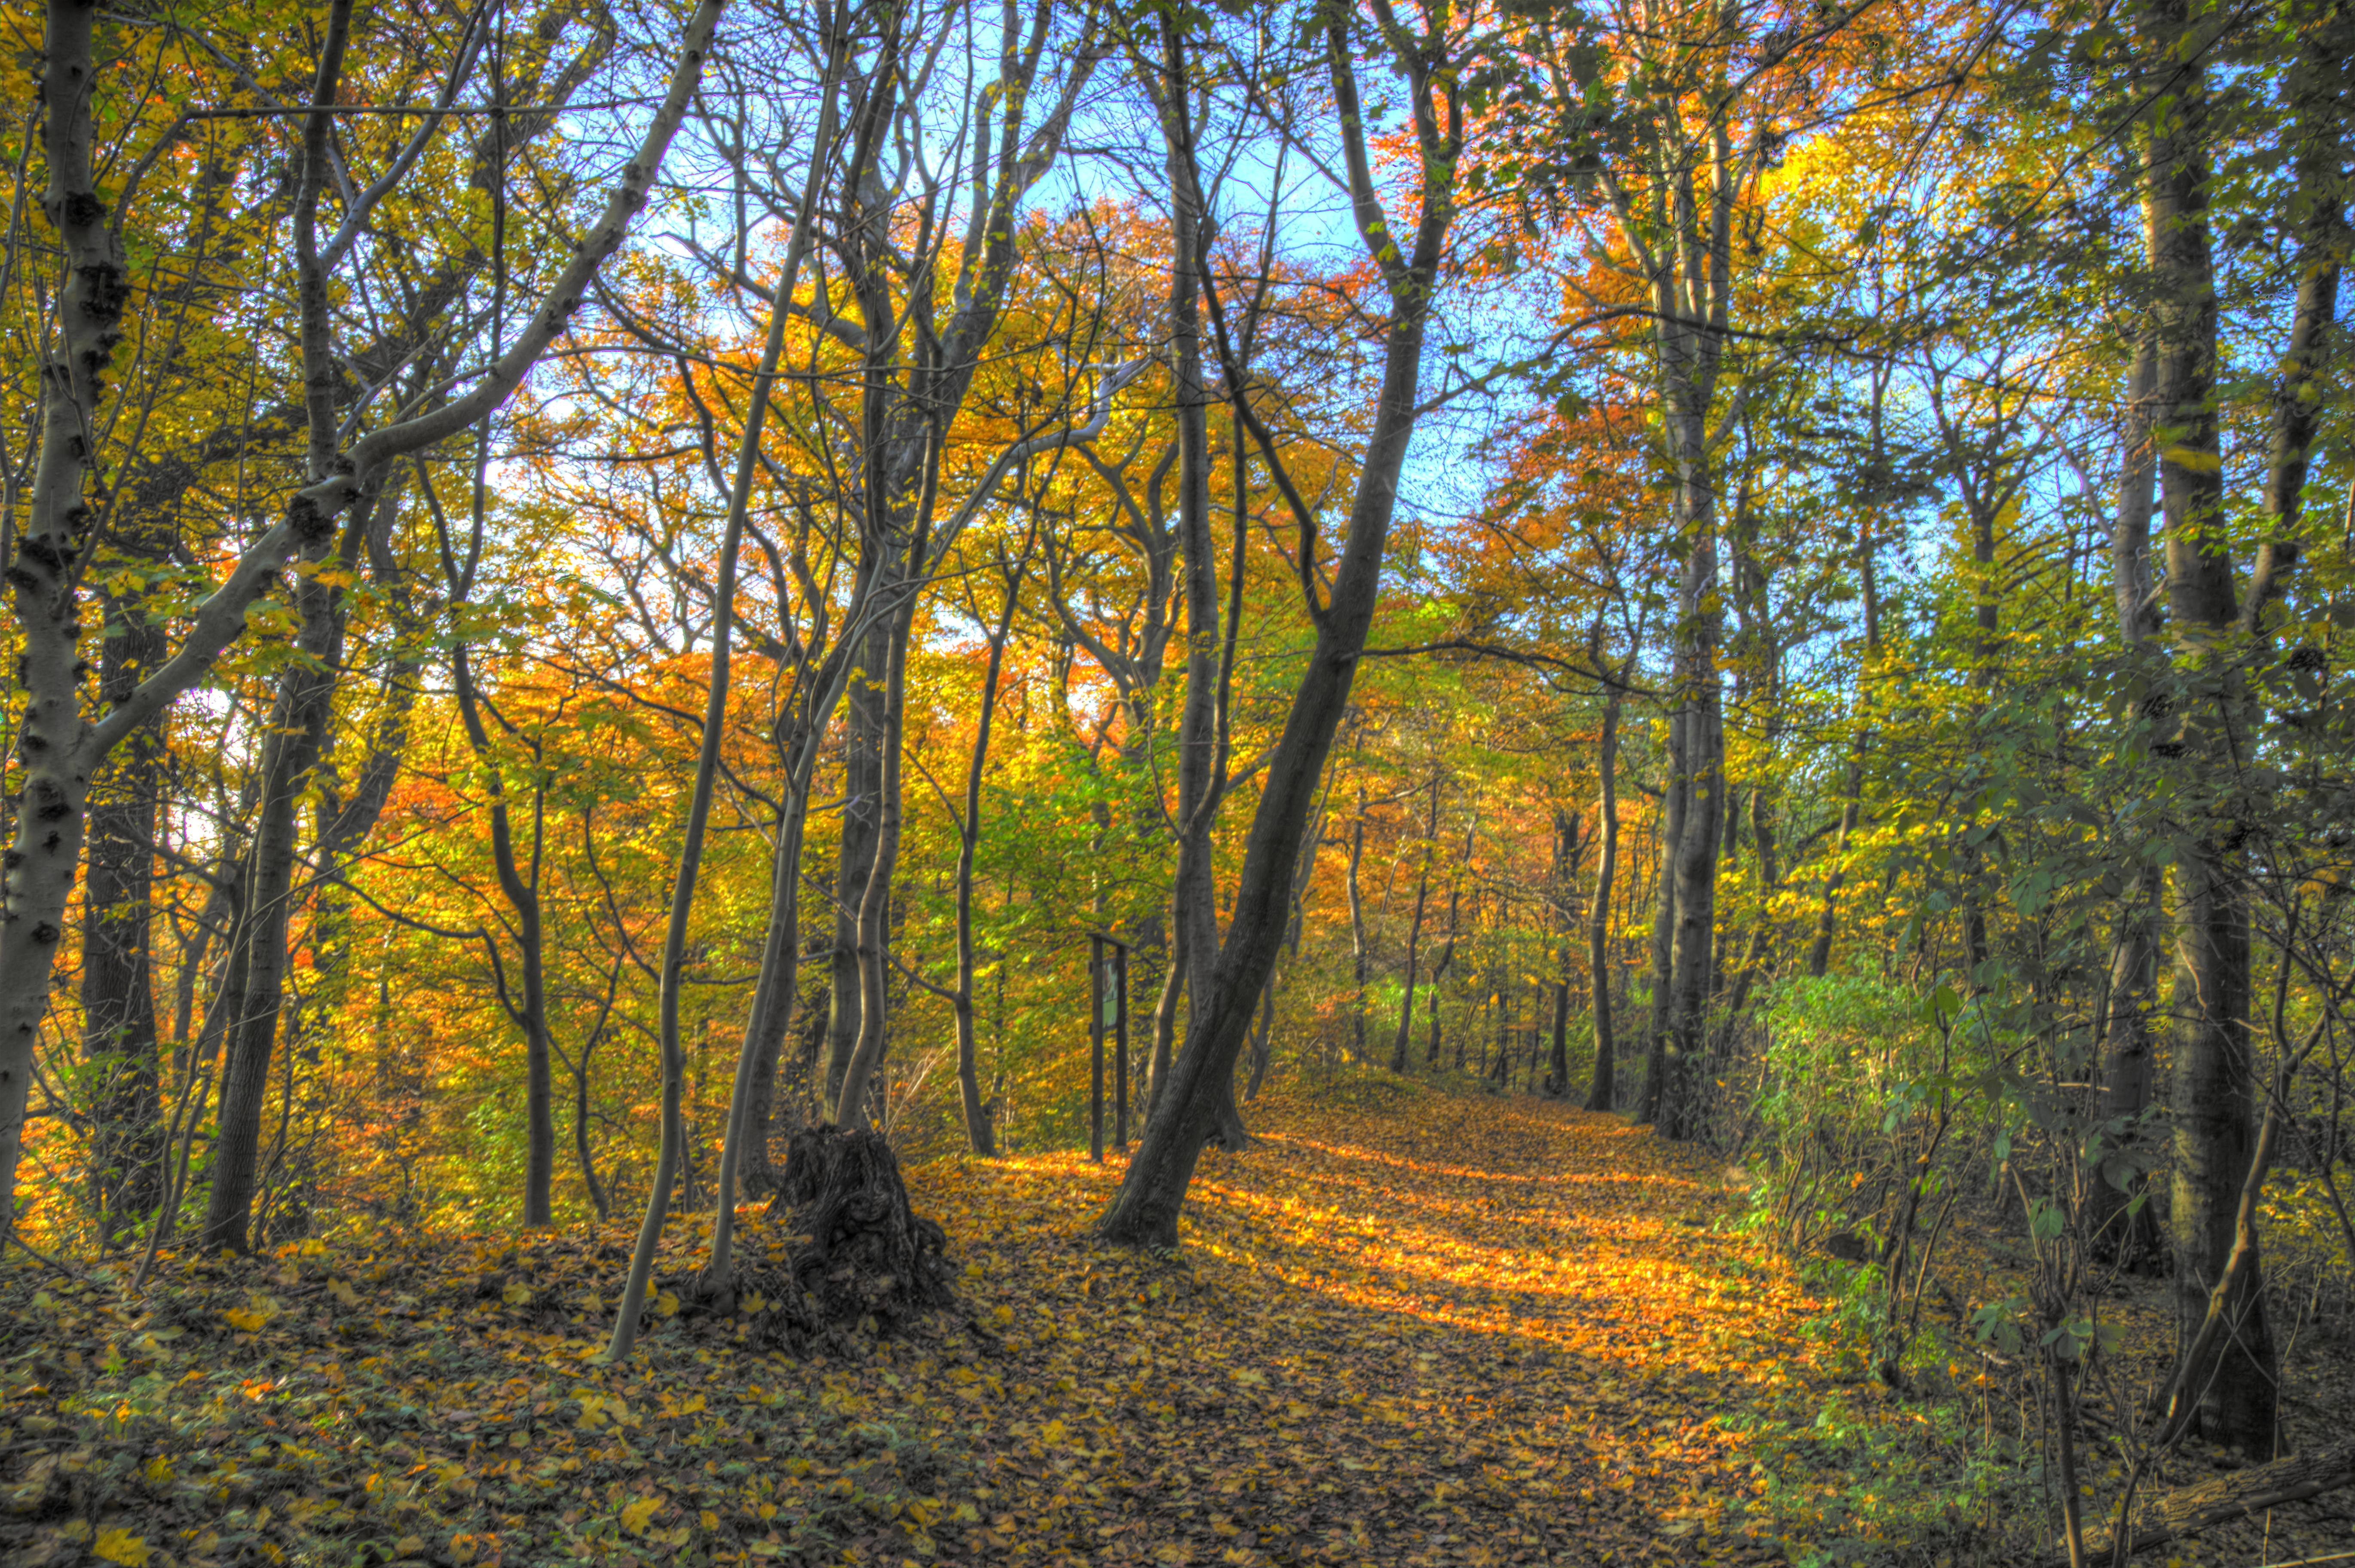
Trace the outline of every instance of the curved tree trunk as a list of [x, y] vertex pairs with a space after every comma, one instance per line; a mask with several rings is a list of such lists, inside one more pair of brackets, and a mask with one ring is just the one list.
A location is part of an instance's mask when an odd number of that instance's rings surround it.
[[[1351, 44], [1338, 22], [1328, 28], [1327, 46], [1360, 234], [1390, 286], [1393, 313], [1385, 338], [1381, 388], [1329, 600], [1316, 618], [1316, 638], [1275, 749], [1266, 765], [1227, 931], [1217, 955], [1209, 1000], [1189, 1020], [1187, 1042], [1113, 1205], [1098, 1224], [1103, 1235], [1131, 1244], [1175, 1245], [1178, 1218], [1199, 1153], [1231, 1098], [1234, 1069], [1279, 952], [1295, 875], [1325, 769], [1377, 604], [1383, 551], [1396, 503], [1398, 481], [1415, 423], [1424, 328], [1453, 208], [1461, 110], [1444, 38], [1395, 53], [1416, 118], [1423, 194], [1423, 208], [1405, 248], [1387, 232], [1366, 151]], [[1314, 563], [1303, 560], [1304, 580], [1313, 583]]]

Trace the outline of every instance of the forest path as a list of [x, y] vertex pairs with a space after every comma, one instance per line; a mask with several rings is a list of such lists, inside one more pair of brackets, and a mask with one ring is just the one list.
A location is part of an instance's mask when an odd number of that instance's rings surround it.
[[1818, 1371], [1800, 1326], [1815, 1307], [1780, 1264], [1730, 1227], [1739, 1202], [1717, 1162], [1612, 1117], [1537, 1101], [1418, 1093], [1364, 1080], [1350, 1104], [1288, 1095], [1252, 1107], [1258, 1148], [1204, 1157], [1174, 1267], [1104, 1246], [1085, 1234], [1116, 1186], [1120, 1167], [1066, 1155], [937, 1163], [912, 1173], [914, 1198], [957, 1238], [969, 1298], [1007, 1322], [1007, 1357], [996, 1360], [970, 1435], [986, 1519], [948, 1552], [952, 1558], [1134, 1563], [1744, 1563], [1774, 1556], [1745, 1442], [1717, 1419], [1727, 1413], [1789, 1409]]

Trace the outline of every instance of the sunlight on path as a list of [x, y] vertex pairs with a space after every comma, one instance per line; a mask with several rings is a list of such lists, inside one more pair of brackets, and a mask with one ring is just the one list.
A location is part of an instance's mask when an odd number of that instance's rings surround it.
[[1100, 1245], [1085, 1235], [1120, 1175], [1069, 1154], [941, 1164], [914, 1173], [919, 1204], [942, 1207], [952, 1235], [970, 1236], [982, 1299], [1003, 1299], [1011, 1350], [1073, 1407], [1059, 1424], [1074, 1445], [999, 1475], [1013, 1507], [983, 1547], [1009, 1560], [1123, 1563], [1736, 1563], [1768, 1560], [1750, 1460], [1717, 1416], [1802, 1395], [1817, 1371], [1798, 1328], [1812, 1304], [1780, 1265], [1729, 1226], [1739, 1205], [1714, 1161], [1609, 1117], [1554, 1104], [1399, 1093], [1390, 1106], [1354, 1110], [1280, 1100], [1252, 1108], [1258, 1147], [1203, 1157], [1174, 1269]]

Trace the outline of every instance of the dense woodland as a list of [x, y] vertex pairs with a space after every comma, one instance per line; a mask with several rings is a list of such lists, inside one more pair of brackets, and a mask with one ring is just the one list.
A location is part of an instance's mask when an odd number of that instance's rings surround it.
[[[7, 585], [0, 1179], [15, 1290], [101, 1285], [127, 1312], [197, 1289], [187, 1273], [491, 1235], [596, 1236], [597, 1307], [574, 1324], [618, 1368], [687, 1305], [754, 1315], [764, 1211], [866, 1228], [864, 1296], [786, 1282], [782, 1342], [950, 1310], [972, 1235], [924, 1213], [930, 1168], [1108, 1159], [1069, 1228], [1151, 1262], [1192, 1246], [1200, 1169], [1274, 1158], [1266, 1107], [1400, 1092], [1407, 1121], [1590, 1112], [1741, 1178], [1738, 1231], [1816, 1283], [1895, 1420], [2001, 1395], [2019, 1421], [1967, 1421], [1973, 1522], [1916, 1520], [1956, 1561], [2090, 1561], [2355, 1478], [2343, 1424], [2354, 1336], [2355, 390], [2336, 324], [2355, 144], [2355, 19], [2334, 0], [1997, 5], [1936, 0], [1169, 1], [361, 0], [7, 7], [0, 571]], [[2170, 1490], [2188, 1444], [2232, 1467], [2212, 1518]], [[1984, 1290], [1946, 1283], [1968, 1248], [2010, 1260]]]

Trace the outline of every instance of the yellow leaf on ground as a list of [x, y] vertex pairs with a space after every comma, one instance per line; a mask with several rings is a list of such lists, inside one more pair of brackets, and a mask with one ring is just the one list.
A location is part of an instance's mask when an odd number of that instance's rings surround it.
[[621, 1521], [624, 1529], [633, 1533], [645, 1533], [653, 1516], [662, 1506], [660, 1499], [638, 1499], [626, 1506], [621, 1511]]
[[101, 1560], [132, 1568], [143, 1568], [149, 1562], [151, 1549], [142, 1538], [133, 1536], [120, 1528], [111, 1528], [100, 1531], [91, 1549]]

